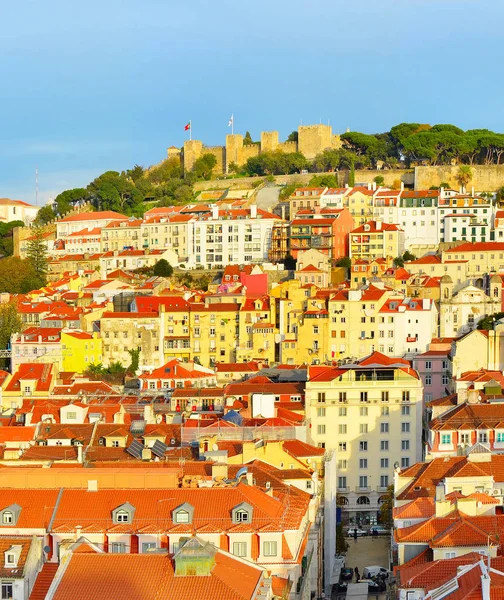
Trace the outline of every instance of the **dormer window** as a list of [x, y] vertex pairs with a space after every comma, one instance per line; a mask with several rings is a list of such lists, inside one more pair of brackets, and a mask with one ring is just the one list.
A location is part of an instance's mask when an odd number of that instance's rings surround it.
[[253, 507], [249, 504], [244, 502], [236, 506], [232, 511], [232, 519], [233, 523], [250, 523], [252, 520], [253, 511]]
[[134, 514], [136, 509], [130, 503], [126, 502], [112, 511], [112, 519], [114, 523], [118, 524], [129, 523], [133, 523]]
[[192, 524], [193, 520], [194, 507], [186, 502], [181, 505], [177, 507], [173, 510], [172, 517], [173, 523], [178, 524]]
[[2, 515], [2, 523], [6, 525], [8, 525], [13, 524], [14, 520], [14, 517], [12, 512], [10, 511], [4, 511], [4, 513]]
[[21, 510], [21, 506], [14, 504], [7, 507], [0, 511], [0, 526], [9, 526], [16, 525], [18, 521]]
[[15, 567], [16, 565], [16, 558], [14, 554], [12, 553], [6, 553], [5, 560], [5, 562], [6, 566]]
[[[17, 568], [22, 549], [22, 545], [13, 545], [4, 552], [4, 568], [12, 569]], [[1, 595], [2, 599], [3, 598], [8, 596]]]

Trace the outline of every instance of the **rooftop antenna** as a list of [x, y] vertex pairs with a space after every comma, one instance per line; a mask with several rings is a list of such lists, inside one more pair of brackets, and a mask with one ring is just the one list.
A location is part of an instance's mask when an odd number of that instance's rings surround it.
[[38, 166], [36, 166], [36, 170], [35, 174], [36, 178], [36, 204], [38, 207]]

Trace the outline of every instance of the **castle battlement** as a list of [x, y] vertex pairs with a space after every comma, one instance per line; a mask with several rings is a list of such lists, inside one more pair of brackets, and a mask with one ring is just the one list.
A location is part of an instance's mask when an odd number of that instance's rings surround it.
[[217, 162], [214, 173], [228, 173], [230, 164], [234, 163], [239, 166], [245, 164], [248, 159], [259, 155], [265, 152], [279, 151], [288, 153], [301, 152], [307, 159], [311, 160], [318, 154], [327, 149], [336, 149], [341, 147], [340, 135], [333, 134], [331, 126], [320, 124], [316, 125], [303, 125], [298, 128], [298, 141], [279, 142], [279, 131], [271, 131], [261, 132], [259, 144], [245, 145], [243, 135], [239, 134], [230, 134], [226, 136], [225, 146], [216, 146], [206, 147], [201, 140], [186, 140], [182, 151], [173, 146], [167, 149], [167, 158], [179, 157], [181, 161], [185, 171], [191, 171], [196, 160], [206, 153], [212, 153], [216, 158]]

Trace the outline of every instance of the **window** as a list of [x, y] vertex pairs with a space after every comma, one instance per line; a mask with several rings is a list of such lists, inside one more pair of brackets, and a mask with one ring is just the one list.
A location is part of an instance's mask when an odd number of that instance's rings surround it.
[[130, 519], [129, 520], [130, 514], [126, 511], [118, 511], [116, 514], [116, 521], [119, 523], [128, 523]]
[[388, 440], [382, 440], [380, 443], [380, 450], [383, 451], [388, 451], [389, 449], [389, 444]]
[[487, 432], [479, 432], [478, 439], [479, 442], [482, 443], [487, 443], [488, 441], [488, 437]]
[[347, 448], [347, 443], [345, 442], [340, 442], [338, 445], [338, 450], [341, 452], [346, 452]]
[[425, 385], [428, 386], [432, 385], [432, 377], [431, 375], [427, 375], [425, 378]]
[[449, 379], [447, 375], [443, 375], [442, 378], [442, 384], [444, 385], [448, 385], [449, 381]]
[[368, 392], [360, 392], [360, 402], [363, 403], [367, 403], [368, 401]]
[[456, 552], [445, 552], [444, 554], [444, 558], [447, 559], [452, 559], [456, 557]]
[[235, 521], [238, 522], [249, 522], [250, 518], [249, 517], [249, 512], [245, 510], [237, 510], [235, 513]]
[[408, 468], [410, 464], [410, 460], [408, 457], [404, 457], [402, 458], [401, 459], [401, 468]]
[[342, 403], [346, 403], [347, 401], [347, 392], [339, 392], [339, 402]]
[[13, 513], [9, 511], [4, 511], [3, 515], [2, 516], [2, 524], [12, 524], [14, 519], [13, 518]]
[[387, 422], [380, 424], [380, 432], [383, 433], [389, 433], [389, 423]]
[[175, 513], [175, 523], [188, 523], [190, 522], [189, 515], [188, 511], [182, 510], [180, 510]]
[[402, 440], [401, 443], [401, 449], [404, 450], [409, 450], [410, 448], [410, 441], [408, 440]]
[[368, 433], [368, 425], [366, 424], [360, 424], [360, 432], [361, 434]]
[[441, 444], [451, 444], [452, 439], [452, 435], [450, 434], [442, 434], [441, 437]]
[[387, 458], [383, 458], [381, 459], [380, 460], [380, 467], [383, 468], [389, 468], [389, 459]]
[[367, 451], [368, 449], [368, 442], [366, 441], [360, 441], [359, 444], [359, 450], [362, 451]]
[[387, 488], [389, 484], [389, 480], [388, 475], [384, 475], [380, 476], [380, 487], [385, 488]]
[[359, 459], [359, 468], [363, 469], [367, 469], [368, 465], [368, 460], [366, 459]]
[[145, 553], [152, 549], [155, 549], [156, 547], [156, 543], [154, 542], [143, 542], [142, 545], [142, 553]]
[[322, 424], [319, 424], [317, 427], [317, 431], [318, 435], [325, 435], [326, 431], [326, 426]]
[[402, 422], [401, 425], [401, 429], [402, 433], [409, 433], [410, 431], [410, 423], [408, 422]]
[[366, 407], [360, 407], [360, 416], [368, 416], [368, 408]]
[[460, 439], [461, 443], [464, 443], [469, 444], [470, 442], [470, 434], [468, 433], [463, 433], [461, 434], [460, 435]]
[[347, 460], [345, 459], [342, 459], [338, 460], [338, 469], [347, 469]]
[[119, 441], [117, 440], [113, 440], [111, 445], [113, 446], [111, 447], [119, 447]]
[[242, 557], [246, 557], [247, 555], [247, 546], [246, 542], [234, 542], [233, 545], [233, 553], [235, 556]]
[[317, 417], [325, 417], [326, 415], [326, 411], [325, 407], [321, 408], [317, 408]]
[[13, 598], [13, 583], [7, 582], [2, 582], [1, 585], [1, 599], [4, 600], [9, 600]]
[[504, 442], [504, 432], [497, 432], [496, 437], [496, 441], [499, 442]]
[[389, 416], [389, 407], [381, 407], [381, 416]]
[[113, 542], [112, 545], [111, 552], [114, 553], [125, 553], [126, 551], [126, 545], [125, 543], [117, 542]]
[[277, 542], [275, 541], [265, 541], [263, 544], [263, 555], [266, 556], [277, 556]]
[[405, 402], [410, 402], [410, 392], [408, 391], [403, 391], [402, 394], [402, 401]]
[[389, 392], [387, 391], [382, 391], [381, 396], [381, 401], [384, 402], [389, 402]]
[[323, 392], [319, 392], [317, 396], [317, 398], [318, 402], [323, 403], [325, 403], [326, 397], [325, 393]]
[[339, 434], [346, 434], [347, 432], [347, 425], [345, 424], [339, 424], [338, 426], [338, 430]]
[[410, 406], [402, 406], [401, 409], [401, 415], [404, 416], [409, 416], [410, 414]]
[[368, 484], [368, 477], [366, 476], [359, 476], [359, 487], [362, 488], [367, 488]]
[[341, 489], [346, 489], [347, 485], [346, 486], [347, 480], [348, 479], [344, 476], [339, 476], [338, 479], [338, 488]]
[[342, 417], [346, 417], [347, 415], [347, 408], [345, 407], [340, 407], [339, 410], [339, 416]]
[[425, 364], [425, 369], [427, 370], [431, 370], [432, 368], [432, 362], [430, 361], [426, 361]]
[[77, 417], [77, 413], [75, 412], [68, 412], [67, 414], [67, 418], [70, 419], [75, 420]]

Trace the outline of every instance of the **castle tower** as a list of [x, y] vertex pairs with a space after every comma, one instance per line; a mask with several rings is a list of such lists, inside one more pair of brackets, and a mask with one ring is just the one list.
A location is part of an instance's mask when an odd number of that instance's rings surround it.
[[202, 141], [196, 140], [184, 140], [183, 162], [183, 166], [185, 172], [191, 171], [193, 167], [196, 160], [201, 157], [202, 153], [203, 145]]
[[278, 131], [271, 131], [267, 132], [261, 132], [261, 153], [274, 151], [278, 149], [279, 141], [279, 135]]
[[300, 126], [298, 129], [298, 151], [302, 153], [308, 160], [315, 158], [315, 156], [326, 149], [333, 147], [332, 127], [329, 125], [318, 124], [320, 125]]
[[240, 167], [245, 161], [243, 159], [243, 136], [240, 134], [230, 134], [226, 136], [225, 163], [225, 172], [227, 173], [229, 170], [229, 164], [234, 163]]
[[174, 146], [172, 146], [167, 149], [167, 157], [168, 159], [173, 158], [181, 159], [181, 150]]

